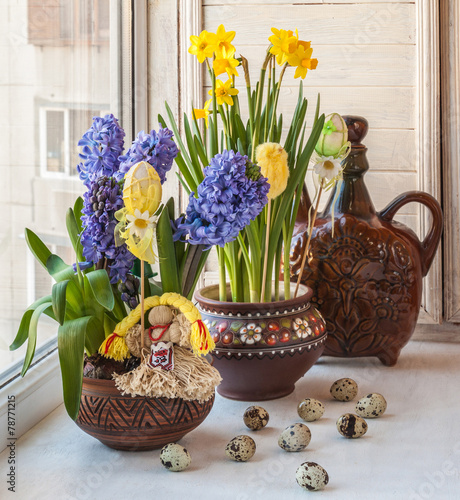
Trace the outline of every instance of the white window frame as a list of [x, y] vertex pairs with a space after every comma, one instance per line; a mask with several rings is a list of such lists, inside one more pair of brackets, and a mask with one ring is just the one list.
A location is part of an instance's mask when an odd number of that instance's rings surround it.
[[[146, 79], [147, 29], [147, 0], [110, 0], [111, 4], [110, 30], [111, 34], [111, 66], [118, 77], [111, 79], [110, 95], [112, 112], [118, 116], [127, 134], [124, 142], [130, 143], [136, 120], [146, 120], [146, 102], [141, 103], [143, 107], [138, 112], [135, 108], [136, 102], [132, 100], [135, 76]], [[16, 399], [15, 417], [16, 421], [16, 438], [20, 437], [62, 403], [62, 387], [56, 338], [47, 341], [37, 349], [33, 362], [25, 378], [21, 378], [20, 371], [23, 361], [22, 359], [12, 365], [2, 375], [3, 385], [0, 384], [0, 429], [7, 429], [8, 415], [8, 396], [14, 395]], [[45, 151], [45, 161], [47, 148], [40, 130], [40, 173], [43, 177], [62, 178], [69, 178], [70, 165], [66, 165], [64, 173], [46, 172], [46, 160], [43, 164], [42, 151]], [[6, 431], [1, 434], [0, 445], [0, 452], [7, 447], [7, 435]], [[66, 111], [63, 107], [42, 107], [46, 123], [45, 109], [60, 110]], [[134, 43], [139, 55], [132, 58]]]

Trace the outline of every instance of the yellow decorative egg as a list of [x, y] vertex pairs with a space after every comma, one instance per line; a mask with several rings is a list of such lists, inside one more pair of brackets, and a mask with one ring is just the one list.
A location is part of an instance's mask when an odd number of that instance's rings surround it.
[[162, 194], [162, 188], [160, 178], [156, 171], [149, 163], [142, 161], [132, 166], [125, 176], [123, 195], [123, 200], [126, 208], [129, 213], [134, 214], [136, 209], [143, 213], [147, 210], [150, 215], [154, 214], [160, 205]]

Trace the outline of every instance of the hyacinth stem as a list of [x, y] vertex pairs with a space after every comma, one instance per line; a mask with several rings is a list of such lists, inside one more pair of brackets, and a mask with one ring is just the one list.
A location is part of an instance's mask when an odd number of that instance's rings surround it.
[[283, 270], [284, 286], [284, 290], [285, 300], [290, 299], [290, 270], [289, 266], [290, 252], [290, 247], [291, 237], [286, 227], [286, 223], [284, 221], [283, 226], [284, 253], [283, 258]]
[[225, 260], [225, 256], [224, 249], [220, 247], [217, 248], [219, 267], [219, 300], [224, 302], [227, 301], [226, 286], [226, 277]]
[[318, 196], [314, 212], [313, 217], [309, 226], [309, 233], [302, 260], [297, 281], [294, 296], [295, 299], [297, 297], [298, 291], [300, 285], [307, 256], [309, 253], [310, 246], [313, 229], [318, 211], [320, 201], [323, 188], [323, 183], [322, 181], [318, 192]]
[[270, 234], [271, 218], [271, 200], [269, 198], [267, 208], [267, 221], [265, 233], [265, 247], [264, 260], [263, 269], [262, 284], [261, 291], [260, 302], [265, 302], [264, 298], [265, 294], [264, 293], [266, 285], [267, 277], [268, 256], [269, 238]]
[[144, 260], [141, 259], [140, 261], [141, 273], [140, 271], [141, 277], [140, 275], [141, 285], [141, 333], [142, 331], [141, 338], [141, 352], [143, 351], [144, 347], [144, 332], [145, 328], [144, 309], [144, 295], [145, 291], [144, 284]]

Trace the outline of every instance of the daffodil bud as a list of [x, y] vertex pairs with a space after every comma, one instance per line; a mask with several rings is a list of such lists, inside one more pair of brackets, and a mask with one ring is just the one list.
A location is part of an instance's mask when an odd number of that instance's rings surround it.
[[326, 117], [323, 129], [315, 148], [318, 155], [327, 157], [329, 156], [338, 157], [342, 152], [348, 141], [348, 129], [346, 124], [340, 114], [336, 113], [333, 113]]

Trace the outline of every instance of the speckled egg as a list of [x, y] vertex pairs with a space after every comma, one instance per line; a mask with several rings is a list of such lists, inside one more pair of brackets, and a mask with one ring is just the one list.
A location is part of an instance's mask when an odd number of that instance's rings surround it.
[[387, 403], [385, 399], [381, 394], [377, 393], [371, 393], [366, 396], [361, 398], [357, 403], [355, 409], [356, 413], [360, 416], [366, 418], [374, 418], [379, 417], [385, 412], [387, 407]]
[[330, 388], [330, 392], [333, 398], [339, 401], [349, 401], [353, 400], [356, 396], [358, 392], [358, 387], [357, 383], [353, 380], [349, 378], [343, 378], [334, 382]]
[[337, 428], [339, 433], [343, 436], [347, 438], [358, 438], [362, 436], [367, 432], [368, 426], [365, 420], [359, 416], [350, 413], [346, 413], [340, 417], [337, 421]]
[[182, 471], [186, 469], [191, 463], [191, 457], [188, 451], [182, 446], [176, 443], [170, 443], [163, 447], [160, 453], [160, 458], [162, 465], [166, 468], [171, 471]]
[[315, 399], [310, 398], [306, 398], [299, 403], [297, 409], [298, 415], [304, 420], [308, 422], [316, 421], [323, 416], [325, 409], [324, 405], [319, 401]]
[[227, 445], [225, 452], [227, 456], [231, 459], [235, 461], [241, 462], [245, 462], [252, 458], [255, 453], [256, 449], [256, 445], [253, 439], [246, 435], [239, 435], [231, 440]]
[[309, 428], [305, 425], [301, 423], [295, 423], [284, 430], [280, 435], [278, 441], [279, 446], [286, 451], [291, 452], [296, 452], [301, 451], [307, 447], [310, 442], [311, 438], [311, 433]]
[[309, 491], [315, 491], [322, 490], [328, 484], [329, 480], [328, 474], [324, 468], [314, 462], [304, 462], [297, 468], [296, 473], [296, 480], [299, 485], [303, 488]]
[[255, 431], [264, 428], [267, 424], [269, 420], [269, 415], [267, 411], [263, 408], [259, 406], [249, 406], [245, 411], [243, 417], [244, 422], [246, 426], [250, 429]]

